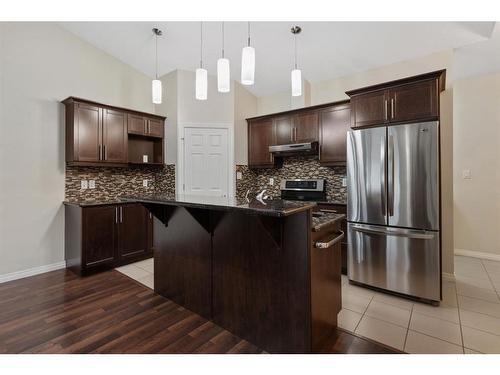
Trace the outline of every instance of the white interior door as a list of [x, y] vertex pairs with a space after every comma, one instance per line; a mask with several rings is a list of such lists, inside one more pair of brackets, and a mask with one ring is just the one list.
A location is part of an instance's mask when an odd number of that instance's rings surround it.
[[185, 127], [184, 132], [184, 193], [190, 195], [199, 195], [227, 197], [228, 193], [228, 133], [227, 129], [219, 128], [207, 128]]

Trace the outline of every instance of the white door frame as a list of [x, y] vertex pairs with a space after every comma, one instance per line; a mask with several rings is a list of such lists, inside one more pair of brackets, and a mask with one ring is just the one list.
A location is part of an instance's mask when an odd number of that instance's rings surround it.
[[183, 187], [185, 182], [184, 179], [184, 142], [185, 128], [202, 128], [223, 129], [227, 129], [228, 141], [228, 169], [229, 167], [228, 176], [228, 196], [232, 198], [235, 194], [235, 176], [236, 170], [234, 162], [234, 135], [233, 124], [231, 123], [210, 122], [202, 123], [183, 122], [178, 124], [177, 158], [176, 171], [176, 194], [183, 193], [184, 191]]

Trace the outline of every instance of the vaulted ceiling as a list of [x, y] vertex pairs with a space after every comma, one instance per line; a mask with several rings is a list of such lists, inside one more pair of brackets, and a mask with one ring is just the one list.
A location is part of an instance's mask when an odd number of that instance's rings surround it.
[[[298, 37], [298, 63], [303, 72], [303, 77], [312, 82], [316, 82], [343, 76], [453, 48], [457, 48], [488, 40], [493, 32], [495, 22], [281, 22], [251, 22], [251, 44], [256, 48], [256, 83], [248, 89], [258, 96], [268, 95], [289, 89], [290, 81], [290, 71], [293, 66], [293, 38], [289, 28], [298, 23], [302, 28], [302, 32]], [[159, 27], [165, 33], [159, 40], [159, 74], [162, 75], [176, 69], [195, 70], [200, 64], [200, 22], [65, 22], [60, 25], [95, 46], [151, 77], [155, 75], [153, 27]], [[247, 22], [226, 22], [225, 27], [225, 56], [230, 59], [232, 79], [240, 80], [241, 49], [247, 43]], [[203, 62], [210, 74], [216, 75], [216, 61], [220, 57], [222, 48], [221, 23], [208, 22], [204, 24]]]

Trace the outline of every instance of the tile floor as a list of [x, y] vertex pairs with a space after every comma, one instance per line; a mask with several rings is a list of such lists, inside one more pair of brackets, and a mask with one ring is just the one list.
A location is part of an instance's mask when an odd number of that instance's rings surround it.
[[[439, 307], [432, 306], [377, 292], [349, 284], [347, 277], [342, 276], [342, 298], [343, 308], [339, 315], [339, 327], [400, 350], [410, 353], [463, 353], [467, 354], [480, 353], [500, 353], [500, 262], [455, 256], [455, 281], [443, 281], [443, 300]], [[118, 268], [117, 270], [153, 289], [153, 258]]]

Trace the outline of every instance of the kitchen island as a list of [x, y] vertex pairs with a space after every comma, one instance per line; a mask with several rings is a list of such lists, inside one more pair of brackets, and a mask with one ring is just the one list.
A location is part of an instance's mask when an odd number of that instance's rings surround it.
[[[306, 353], [319, 351], [323, 343], [335, 329], [341, 305], [341, 299], [339, 226], [343, 216], [339, 215], [319, 242], [312, 230], [313, 222], [312, 215], [313, 203], [277, 200], [245, 202], [236, 199], [184, 196], [130, 196], [124, 199], [144, 204], [154, 216], [155, 241], [154, 246], [154, 287], [156, 292], [199, 314], [269, 352], [286, 353]], [[315, 247], [316, 241], [325, 248]]]

